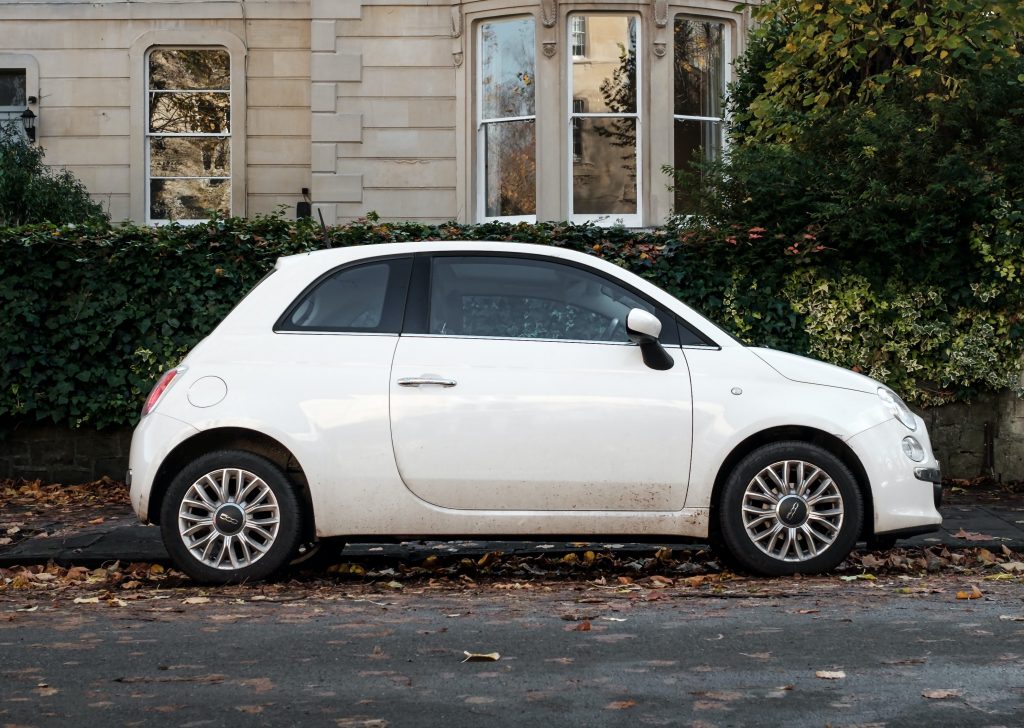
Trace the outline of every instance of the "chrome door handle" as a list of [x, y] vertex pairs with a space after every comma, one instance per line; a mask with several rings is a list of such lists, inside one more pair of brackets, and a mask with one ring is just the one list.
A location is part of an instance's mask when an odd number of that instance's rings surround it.
[[397, 384], [403, 387], [418, 387], [422, 385], [436, 385], [446, 388], [455, 387], [457, 383], [454, 379], [449, 379], [433, 375], [421, 375], [423, 376], [398, 379]]

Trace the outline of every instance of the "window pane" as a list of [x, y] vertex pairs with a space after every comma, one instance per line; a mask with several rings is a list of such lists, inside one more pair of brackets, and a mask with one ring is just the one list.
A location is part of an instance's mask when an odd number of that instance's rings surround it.
[[[693, 162], [714, 159], [722, 152], [722, 122], [688, 120], [676, 120], [674, 126], [674, 167], [679, 170], [691, 170]], [[685, 212], [693, 210], [693, 200], [689, 190], [681, 188], [677, 185], [675, 189], [675, 212]]]
[[715, 22], [701, 22], [677, 18], [674, 27], [674, 55], [675, 67], [674, 98], [674, 111], [675, 115], [722, 117], [722, 99], [724, 92], [724, 63], [723, 24]]
[[571, 49], [573, 56], [586, 56], [586, 20], [585, 16], [575, 15], [570, 18], [571, 23], [570, 27]]
[[194, 90], [228, 90], [230, 86], [230, 58], [227, 51], [212, 49], [172, 49], [167, 48], [152, 50], [149, 57], [149, 88], [160, 90], [171, 89]]
[[292, 312], [287, 321], [286, 328], [330, 330], [375, 330], [381, 325], [392, 264], [379, 262], [342, 270], [320, 283]]
[[480, 89], [482, 105], [482, 119], [488, 119], [534, 115], [535, 111], [534, 99], [535, 79], [534, 21], [529, 18], [484, 23], [481, 28], [481, 70]]
[[226, 180], [192, 179], [151, 179], [150, 184], [150, 220], [192, 220], [209, 218], [211, 211], [224, 215], [230, 215], [230, 182]]
[[230, 96], [225, 93], [195, 93], [191, 92], [179, 93], [154, 92], [150, 94], [150, 133], [228, 133], [230, 129]]
[[630, 309], [640, 308], [654, 313], [653, 307], [611, 281], [575, 267], [543, 261], [481, 257], [439, 257], [434, 259], [431, 294], [430, 333], [438, 334], [511, 338], [535, 338], [592, 341], [628, 342], [624, 321]]
[[230, 141], [224, 138], [150, 137], [150, 174], [155, 177], [193, 177], [230, 176]]
[[0, 69], [0, 106], [26, 106], [26, 72], [22, 69]]
[[637, 20], [632, 16], [610, 15], [585, 16], [587, 54], [586, 58], [572, 58], [572, 97], [584, 100], [590, 113], [636, 113], [636, 70]]
[[633, 214], [637, 212], [636, 139], [636, 120], [632, 118], [597, 118], [579, 117], [574, 120], [580, 140], [581, 158], [573, 161], [573, 212], [579, 214]]
[[484, 143], [486, 190], [486, 217], [506, 216], [533, 215], [536, 210], [536, 199], [535, 122], [523, 121], [488, 123], [484, 128]]

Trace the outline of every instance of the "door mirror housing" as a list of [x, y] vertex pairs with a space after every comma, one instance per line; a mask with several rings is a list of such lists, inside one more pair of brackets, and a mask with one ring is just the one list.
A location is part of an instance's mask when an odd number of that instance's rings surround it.
[[654, 315], [642, 309], [634, 308], [629, 311], [626, 321], [626, 330], [631, 341], [640, 346], [644, 362], [649, 368], [657, 370], [667, 370], [673, 367], [674, 361], [659, 341], [662, 328], [661, 321]]
[[646, 343], [657, 342], [660, 336], [662, 327], [660, 320], [652, 314], [639, 308], [634, 308], [629, 311], [626, 321], [627, 334], [632, 342], [641, 345]]

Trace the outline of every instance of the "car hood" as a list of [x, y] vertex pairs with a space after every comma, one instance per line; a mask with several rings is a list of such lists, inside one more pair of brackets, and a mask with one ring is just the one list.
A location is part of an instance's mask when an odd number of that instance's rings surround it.
[[834, 365], [805, 357], [765, 348], [749, 348], [753, 353], [784, 377], [797, 382], [848, 389], [872, 394], [876, 393], [880, 383], [868, 377]]

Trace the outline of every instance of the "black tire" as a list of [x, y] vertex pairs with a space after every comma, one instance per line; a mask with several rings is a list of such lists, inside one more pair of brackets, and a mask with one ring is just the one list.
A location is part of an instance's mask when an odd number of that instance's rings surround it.
[[[763, 446], [744, 457], [730, 473], [721, 492], [717, 508], [720, 538], [736, 562], [744, 569], [766, 576], [823, 573], [835, 568], [852, 550], [861, 531], [863, 516], [863, 498], [854, 475], [842, 461], [823, 447], [800, 441], [783, 441]], [[808, 499], [783, 490], [770, 476], [769, 469], [781, 479], [788, 473], [787, 482], [798, 479], [796, 463], [803, 463], [809, 495], [820, 494], [826, 496], [808, 506]], [[758, 475], [774, 489], [775, 503], [760, 494], [764, 491], [754, 481]], [[756, 511], [743, 513], [744, 500]], [[821, 474], [812, 476], [815, 471], [807, 472], [807, 465], [819, 469]], [[794, 463], [787, 472], [783, 465], [787, 460]], [[837, 501], [841, 508], [841, 516], [835, 515]], [[771, 535], [778, 528], [778, 536]]]
[[[201, 583], [220, 584], [255, 581], [267, 578], [289, 563], [298, 549], [302, 526], [302, 511], [293, 486], [281, 470], [266, 458], [247, 451], [225, 450], [204, 455], [187, 466], [175, 476], [163, 500], [161, 511], [161, 531], [164, 543], [175, 565], [193, 579]], [[206, 505], [183, 508], [183, 502], [191, 490], [193, 497], [189, 502], [198, 503], [193, 485], [200, 487], [209, 498]], [[209, 548], [209, 561], [215, 561], [222, 555], [221, 548], [229, 547], [218, 565], [206, 562], [195, 552], [204, 542]], [[188, 523], [195, 524], [194, 540], [190, 545], [184, 532]], [[217, 484], [222, 482], [227, 497], [221, 497]], [[241, 506], [233, 500], [240, 495], [245, 497]], [[245, 503], [257, 509], [247, 515]], [[272, 523], [275, 508], [277, 523]], [[203, 479], [209, 474], [213, 480]]]

